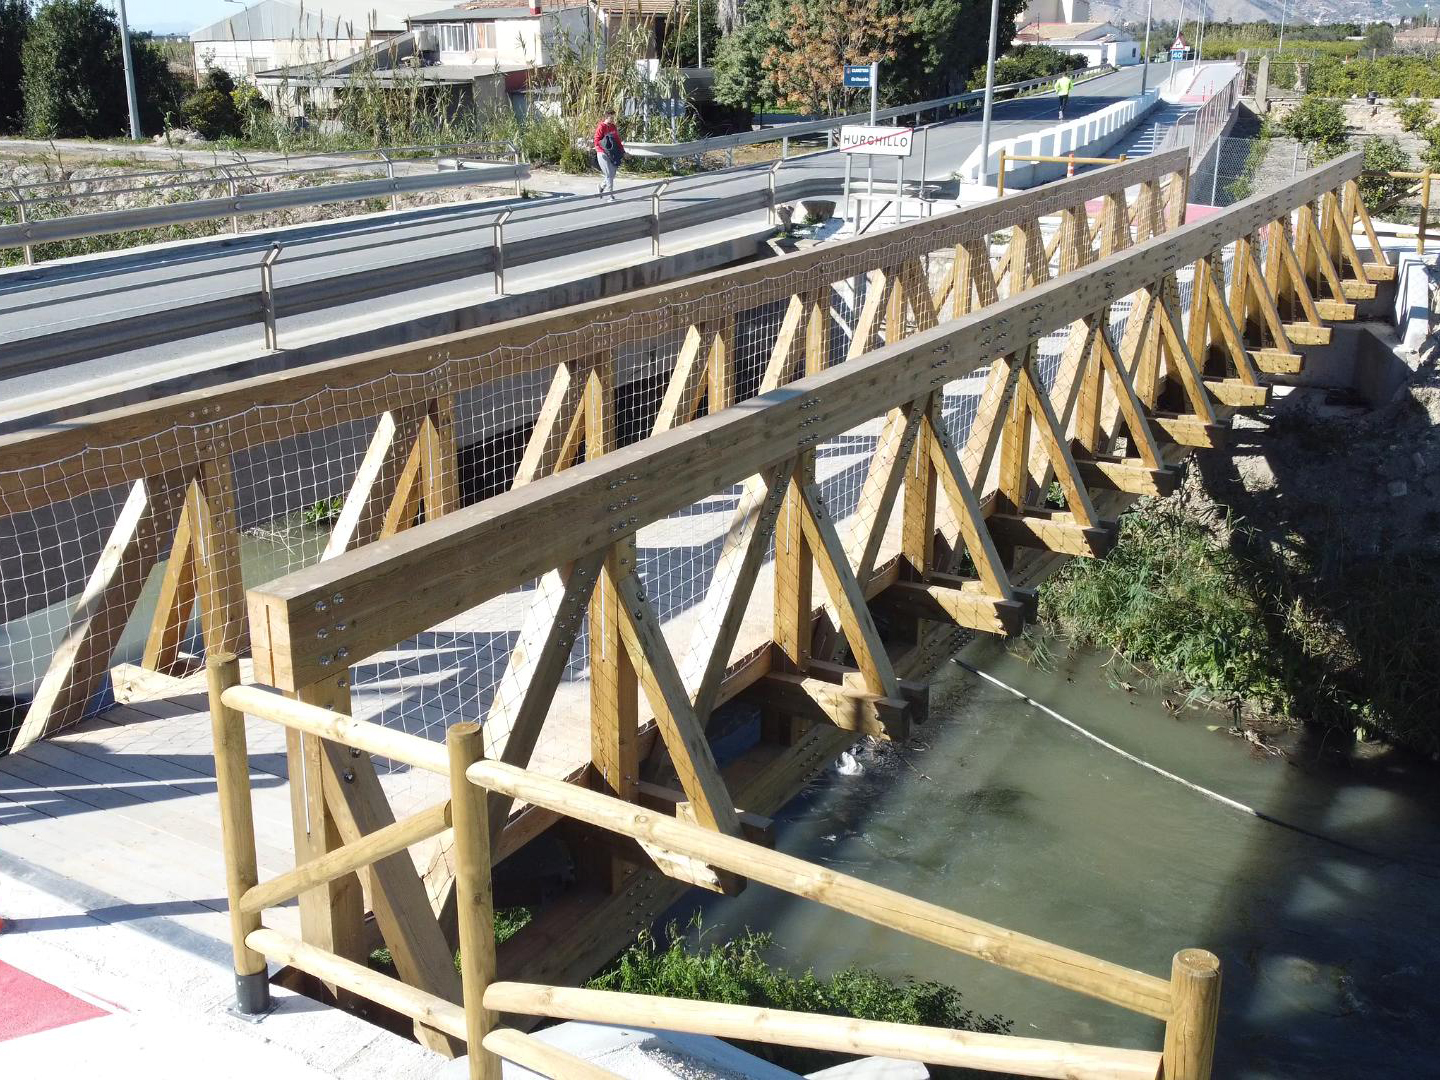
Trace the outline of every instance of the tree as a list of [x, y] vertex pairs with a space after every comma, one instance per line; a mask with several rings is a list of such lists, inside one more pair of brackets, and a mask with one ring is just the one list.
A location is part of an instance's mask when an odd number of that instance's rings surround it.
[[741, 109], [755, 110], [774, 102], [774, 90], [762, 65], [765, 54], [776, 41], [770, 30], [771, 17], [783, 6], [780, 0], [748, 0], [745, 8], [746, 18], [735, 30], [721, 38], [714, 60], [715, 75], [714, 96], [719, 103]]
[[1386, 23], [1372, 23], [1364, 32], [1364, 51], [1373, 54], [1377, 52], [1384, 53], [1390, 51], [1394, 44], [1395, 33], [1393, 27]]
[[[988, 48], [989, 5], [986, 0], [897, 0], [902, 11], [911, 15], [908, 31], [898, 50], [898, 59], [884, 79], [888, 100], [918, 100], [958, 93], [966, 89], [966, 74], [980, 66], [982, 74]], [[998, 49], [1007, 47], [1006, 28], [1013, 27], [1025, 0], [1000, 0]]]
[[243, 127], [243, 119], [235, 103], [236, 86], [231, 76], [224, 69], [209, 67], [198, 89], [185, 99], [181, 108], [185, 124], [203, 137], [210, 140], [241, 135]]
[[[1412, 169], [1412, 162], [1396, 140], [1372, 136], [1363, 143], [1363, 166], [1367, 174], [1378, 174], [1393, 171], [1408, 171]], [[1377, 210], [1387, 206], [1401, 197], [1409, 190], [1409, 182], [1382, 175], [1363, 175], [1359, 180], [1360, 194], [1366, 206]]]
[[761, 62], [775, 90], [779, 102], [824, 115], [841, 114], [848, 97], [854, 94], [843, 86], [843, 67], [847, 64], [867, 64], [892, 61], [910, 20], [909, 15], [885, 13], [879, 0], [793, 0], [770, 24], [771, 33], [780, 35], [784, 43], [769, 46]]
[[[998, 85], [1057, 75], [1070, 71], [1081, 70], [1088, 66], [1085, 58], [1043, 45], [1023, 44], [1015, 47], [997, 59], [995, 80]], [[977, 68], [970, 82], [972, 88], [982, 88], [985, 84], [985, 67]]]
[[[95, 0], [49, 0], [36, 10], [22, 49], [24, 130], [38, 137], [77, 136], [110, 138], [128, 130], [128, 112], [119, 30], [114, 15]], [[142, 125], [153, 130], [178, 96], [178, 80], [148, 35], [138, 34], [131, 40]]]
[[[696, 40], [697, 34], [696, 0], [681, 0], [674, 14], [666, 20], [662, 56], [665, 62], [684, 67], [696, 66], [698, 57]], [[700, 18], [703, 23], [703, 58], [711, 65], [715, 64], [721, 39], [721, 30], [716, 0], [699, 0]]]
[[22, 129], [24, 110], [21, 74], [22, 45], [29, 29], [31, 16], [28, 0], [0, 0], [0, 134], [12, 134]]

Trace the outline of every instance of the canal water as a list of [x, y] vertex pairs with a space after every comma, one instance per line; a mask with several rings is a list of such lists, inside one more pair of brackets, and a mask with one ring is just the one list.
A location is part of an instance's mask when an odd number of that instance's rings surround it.
[[[1035, 666], [988, 639], [968, 645], [958, 657], [1135, 756], [1285, 824], [1246, 814], [1133, 762], [951, 662], [932, 688], [931, 720], [899, 753], [861, 754], [862, 776], [821, 776], [777, 818], [777, 848], [987, 920], [1168, 978], [1172, 953], [1190, 945], [1214, 950], [1224, 966], [1218, 1077], [1440, 1077], [1440, 809], [1437, 766], [1370, 745], [1339, 747], [1304, 731], [1264, 749], [1229, 733], [1229, 714], [1192, 707], [1093, 654], [1061, 652]], [[823, 973], [855, 963], [897, 978], [944, 981], [961, 987], [968, 1008], [1009, 1017], [1019, 1035], [1145, 1048], [1160, 1047], [1159, 1023], [757, 885], [734, 900], [700, 900], [705, 935], [720, 939], [747, 927], [775, 935], [771, 961], [799, 970], [812, 966]]]

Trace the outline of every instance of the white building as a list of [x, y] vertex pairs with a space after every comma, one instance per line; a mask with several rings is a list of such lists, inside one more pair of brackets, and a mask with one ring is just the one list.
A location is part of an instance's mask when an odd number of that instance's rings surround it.
[[1141, 63], [1141, 46], [1127, 31], [1109, 22], [1032, 22], [1018, 29], [1014, 39], [1015, 44], [1045, 45], [1060, 51], [1084, 57], [1089, 67], [1096, 67], [1108, 64], [1119, 67]]
[[239, 81], [258, 72], [341, 60], [363, 49], [368, 44], [405, 33], [408, 17], [434, 9], [433, 0], [258, 0], [237, 9], [235, 14], [191, 32], [190, 37], [197, 76], [202, 76], [207, 67], [223, 68]]

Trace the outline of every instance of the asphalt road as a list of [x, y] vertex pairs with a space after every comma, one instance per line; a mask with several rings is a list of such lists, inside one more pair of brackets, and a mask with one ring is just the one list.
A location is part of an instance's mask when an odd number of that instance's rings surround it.
[[[268, 238], [239, 237], [0, 272], [0, 343], [30, 340], [73, 327], [104, 325], [122, 318], [166, 311], [209, 298], [256, 292]], [[490, 247], [498, 204], [432, 208], [310, 227], [288, 242], [275, 269], [275, 286], [366, 269], [424, 262], [438, 256]], [[173, 370], [177, 363], [205, 364], [208, 357], [253, 349], [262, 332], [259, 324], [133, 349], [118, 340], [111, 352], [20, 376], [0, 376], [5, 412], [13, 417], [106, 382], [142, 380], [150, 368]], [[649, 187], [622, 191], [614, 203], [582, 195], [517, 203], [505, 230], [506, 242], [561, 231], [587, 229], [604, 222], [651, 214]], [[281, 320], [280, 337], [323, 333], [326, 324], [374, 316], [388, 309], [407, 309], [490, 292], [491, 276], [486, 272], [408, 291], [399, 290], [381, 302], [347, 305]], [[760, 165], [674, 180], [663, 198], [665, 208], [766, 189], [767, 168]], [[979, 143], [979, 111], [929, 129], [925, 179], [948, 180]], [[1043, 128], [1057, 121], [1055, 97], [1044, 95], [997, 103], [992, 123], [992, 141]], [[1076, 85], [1066, 119], [1078, 118], [1139, 93], [1141, 69], [1131, 68]], [[779, 182], [811, 176], [843, 177], [846, 159], [836, 151], [794, 158], [781, 169]], [[573, 258], [519, 269], [506, 277], [511, 290], [524, 288], [526, 278], [553, 277], [576, 263]], [[741, 223], [739, 217], [666, 238], [675, 244]], [[648, 256], [648, 244], [640, 242], [605, 251], [605, 257]], [[894, 177], [892, 160], [876, 158], [876, 177]], [[915, 180], [920, 169], [919, 150], [906, 164], [907, 179]], [[856, 161], [856, 176], [865, 172], [862, 159]]]

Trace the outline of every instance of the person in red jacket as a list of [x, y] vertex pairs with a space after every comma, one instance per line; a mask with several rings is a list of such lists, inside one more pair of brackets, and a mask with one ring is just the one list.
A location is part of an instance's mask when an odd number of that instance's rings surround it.
[[602, 181], [599, 188], [601, 194], [609, 194], [610, 199], [614, 201], [614, 189], [616, 173], [625, 153], [616, 123], [616, 112], [610, 108], [604, 114], [595, 131], [594, 142], [598, 162], [602, 175]]

